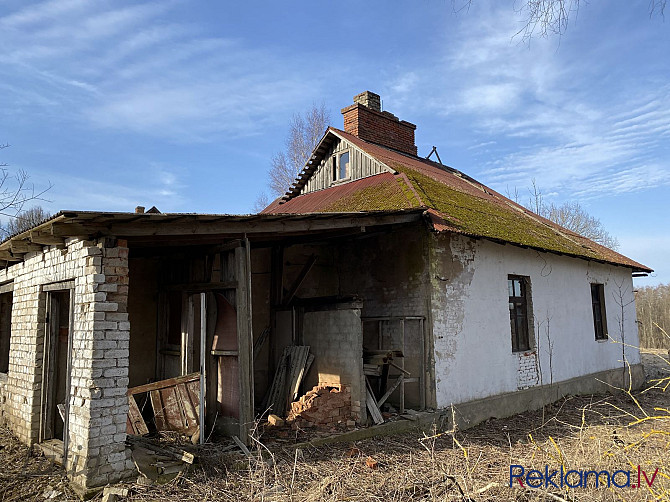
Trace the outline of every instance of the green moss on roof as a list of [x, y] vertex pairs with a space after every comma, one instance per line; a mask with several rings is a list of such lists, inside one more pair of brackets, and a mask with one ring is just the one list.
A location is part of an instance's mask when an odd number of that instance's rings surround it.
[[368, 186], [340, 199], [325, 207], [322, 212], [349, 212], [391, 210], [407, 209], [419, 206], [419, 203], [412, 191], [406, 185], [403, 180], [393, 180], [376, 185]]
[[428, 176], [401, 165], [392, 166], [407, 176], [425, 204], [441, 213], [447, 224], [462, 232], [467, 234], [501, 240], [522, 245], [555, 251], [568, 254], [601, 258], [598, 253], [577, 243], [545, 224], [501, 201], [497, 203], [490, 200], [457, 190]]

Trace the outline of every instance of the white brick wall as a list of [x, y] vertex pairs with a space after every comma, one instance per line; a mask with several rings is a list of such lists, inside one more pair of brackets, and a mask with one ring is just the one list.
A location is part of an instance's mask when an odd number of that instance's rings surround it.
[[64, 249], [44, 247], [44, 252], [26, 254], [25, 261], [0, 272], [0, 282], [14, 280], [10, 351], [11, 355], [6, 387], [0, 386], [0, 404], [6, 398], [5, 415], [9, 426], [22, 441], [31, 444], [38, 440], [39, 434], [46, 294], [41, 290], [44, 284], [74, 280], [74, 310], [73, 315], [71, 388], [69, 422], [69, 454], [67, 468], [73, 481], [84, 489], [116, 481], [135, 470], [125, 446], [125, 434], [127, 407], [129, 328], [127, 309], [128, 277], [128, 251], [125, 241], [119, 240], [115, 247], [104, 247], [103, 243], [69, 239]]
[[539, 378], [536, 353], [535, 351], [527, 351], [525, 352], [519, 352], [516, 354], [518, 358], [517, 387], [519, 390], [529, 388], [539, 384]]

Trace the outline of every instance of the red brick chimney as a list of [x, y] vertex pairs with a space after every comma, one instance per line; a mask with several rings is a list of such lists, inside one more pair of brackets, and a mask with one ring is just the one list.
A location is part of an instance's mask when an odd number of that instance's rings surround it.
[[368, 90], [354, 97], [354, 104], [340, 110], [344, 118], [344, 128], [345, 132], [352, 134], [364, 140], [375, 143], [412, 155], [417, 155], [417, 148], [415, 144], [415, 133], [416, 125], [399, 119], [388, 111], [381, 111], [381, 103], [380, 96]]

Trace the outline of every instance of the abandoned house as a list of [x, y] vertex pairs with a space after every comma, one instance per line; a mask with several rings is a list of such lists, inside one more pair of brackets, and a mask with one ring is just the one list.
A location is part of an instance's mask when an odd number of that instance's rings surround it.
[[[271, 409], [279, 415], [301, 415], [314, 422], [380, 423], [380, 410], [444, 410], [453, 406], [458, 420], [474, 423], [492, 416], [506, 416], [550, 402], [568, 393], [591, 392], [632, 379], [633, 386], [642, 382], [631, 276], [652, 271], [647, 267], [546, 220], [453, 168], [417, 155], [413, 125], [381, 109], [379, 96], [365, 91], [343, 110], [344, 130], [328, 129], [290, 190], [258, 215], [162, 214], [156, 211], [125, 213], [63, 211], [0, 245], [0, 417], [24, 443], [57, 445], [73, 484], [83, 492], [136, 474], [126, 443], [127, 432], [142, 433], [144, 425], [134, 397], [149, 392], [157, 426], [163, 400], [177, 399], [184, 429], [206, 438], [214, 427], [247, 441], [253, 421]], [[304, 411], [317, 388], [341, 394], [327, 416], [316, 417]]]

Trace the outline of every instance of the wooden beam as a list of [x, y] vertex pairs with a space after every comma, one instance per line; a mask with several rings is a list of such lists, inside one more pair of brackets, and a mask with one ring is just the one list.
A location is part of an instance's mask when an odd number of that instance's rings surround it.
[[408, 223], [421, 220], [421, 213], [414, 211], [405, 213], [353, 215], [349, 214], [335, 214], [327, 217], [303, 216], [291, 218], [263, 219], [232, 220], [223, 218], [213, 221], [202, 221], [186, 218], [165, 224], [159, 219], [126, 223], [111, 220], [107, 223], [61, 223], [53, 226], [52, 235], [67, 236], [90, 235], [105, 235], [129, 237], [142, 236], [215, 235], [231, 234], [236, 235], [299, 231], [304, 232], [312, 232], [342, 228]]
[[253, 332], [251, 303], [250, 298], [251, 276], [249, 250], [249, 243], [247, 239], [244, 246], [236, 248], [234, 252], [235, 273], [238, 284], [236, 291], [237, 332], [238, 342], [239, 392], [239, 416], [240, 438], [245, 444], [249, 444], [249, 435], [254, 419], [254, 390], [253, 367]]
[[188, 283], [165, 285], [163, 289], [170, 290], [198, 292], [217, 290], [236, 289], [237, 287], [237, 281], [226, 281], [224, 282], [198, 283]]
[[0, 252], [0, 260], [3, 260], [9, 262], [18, 262], [23, 261], [23, 254], [17, 253], [13, 253], [7, 250], [3, 250], [1, 251]]
[[377, 402], [377, 406], [380, 407], [383, 405], [390, 396], [400, 385], [404, 380], [404, 375], [401, 374], [396, 380], [394, 383], [386, 392]]
[[19, 240], [10, 240], [10, 246], [11, 252], [15, 254], [17, 253], [40, 252], [43, 250], [43, 246], [36, 244], [31, 243], [27, 241]]
[[292, 285], [284, 301], [284, 305], [289, 305], [300, 287], [304, 281], [307, 275], [315, 263], [317, 259], [316, 255], [312, 254], [306, 263], [296, 279]]
[[64, 245], [64, 238], [54, 236], [49, 234], [38, 232], [30, 232], [29, 239], [32, 242], [36, 244], [47, 245]]
[[194, 373], [188, 375], [172, 378], [138, 386], [128, 389], [127, 395], [134, 395], [171, 386], [175, 386], [181, 383], [186, 383], [200, 379], [200, 373]]

